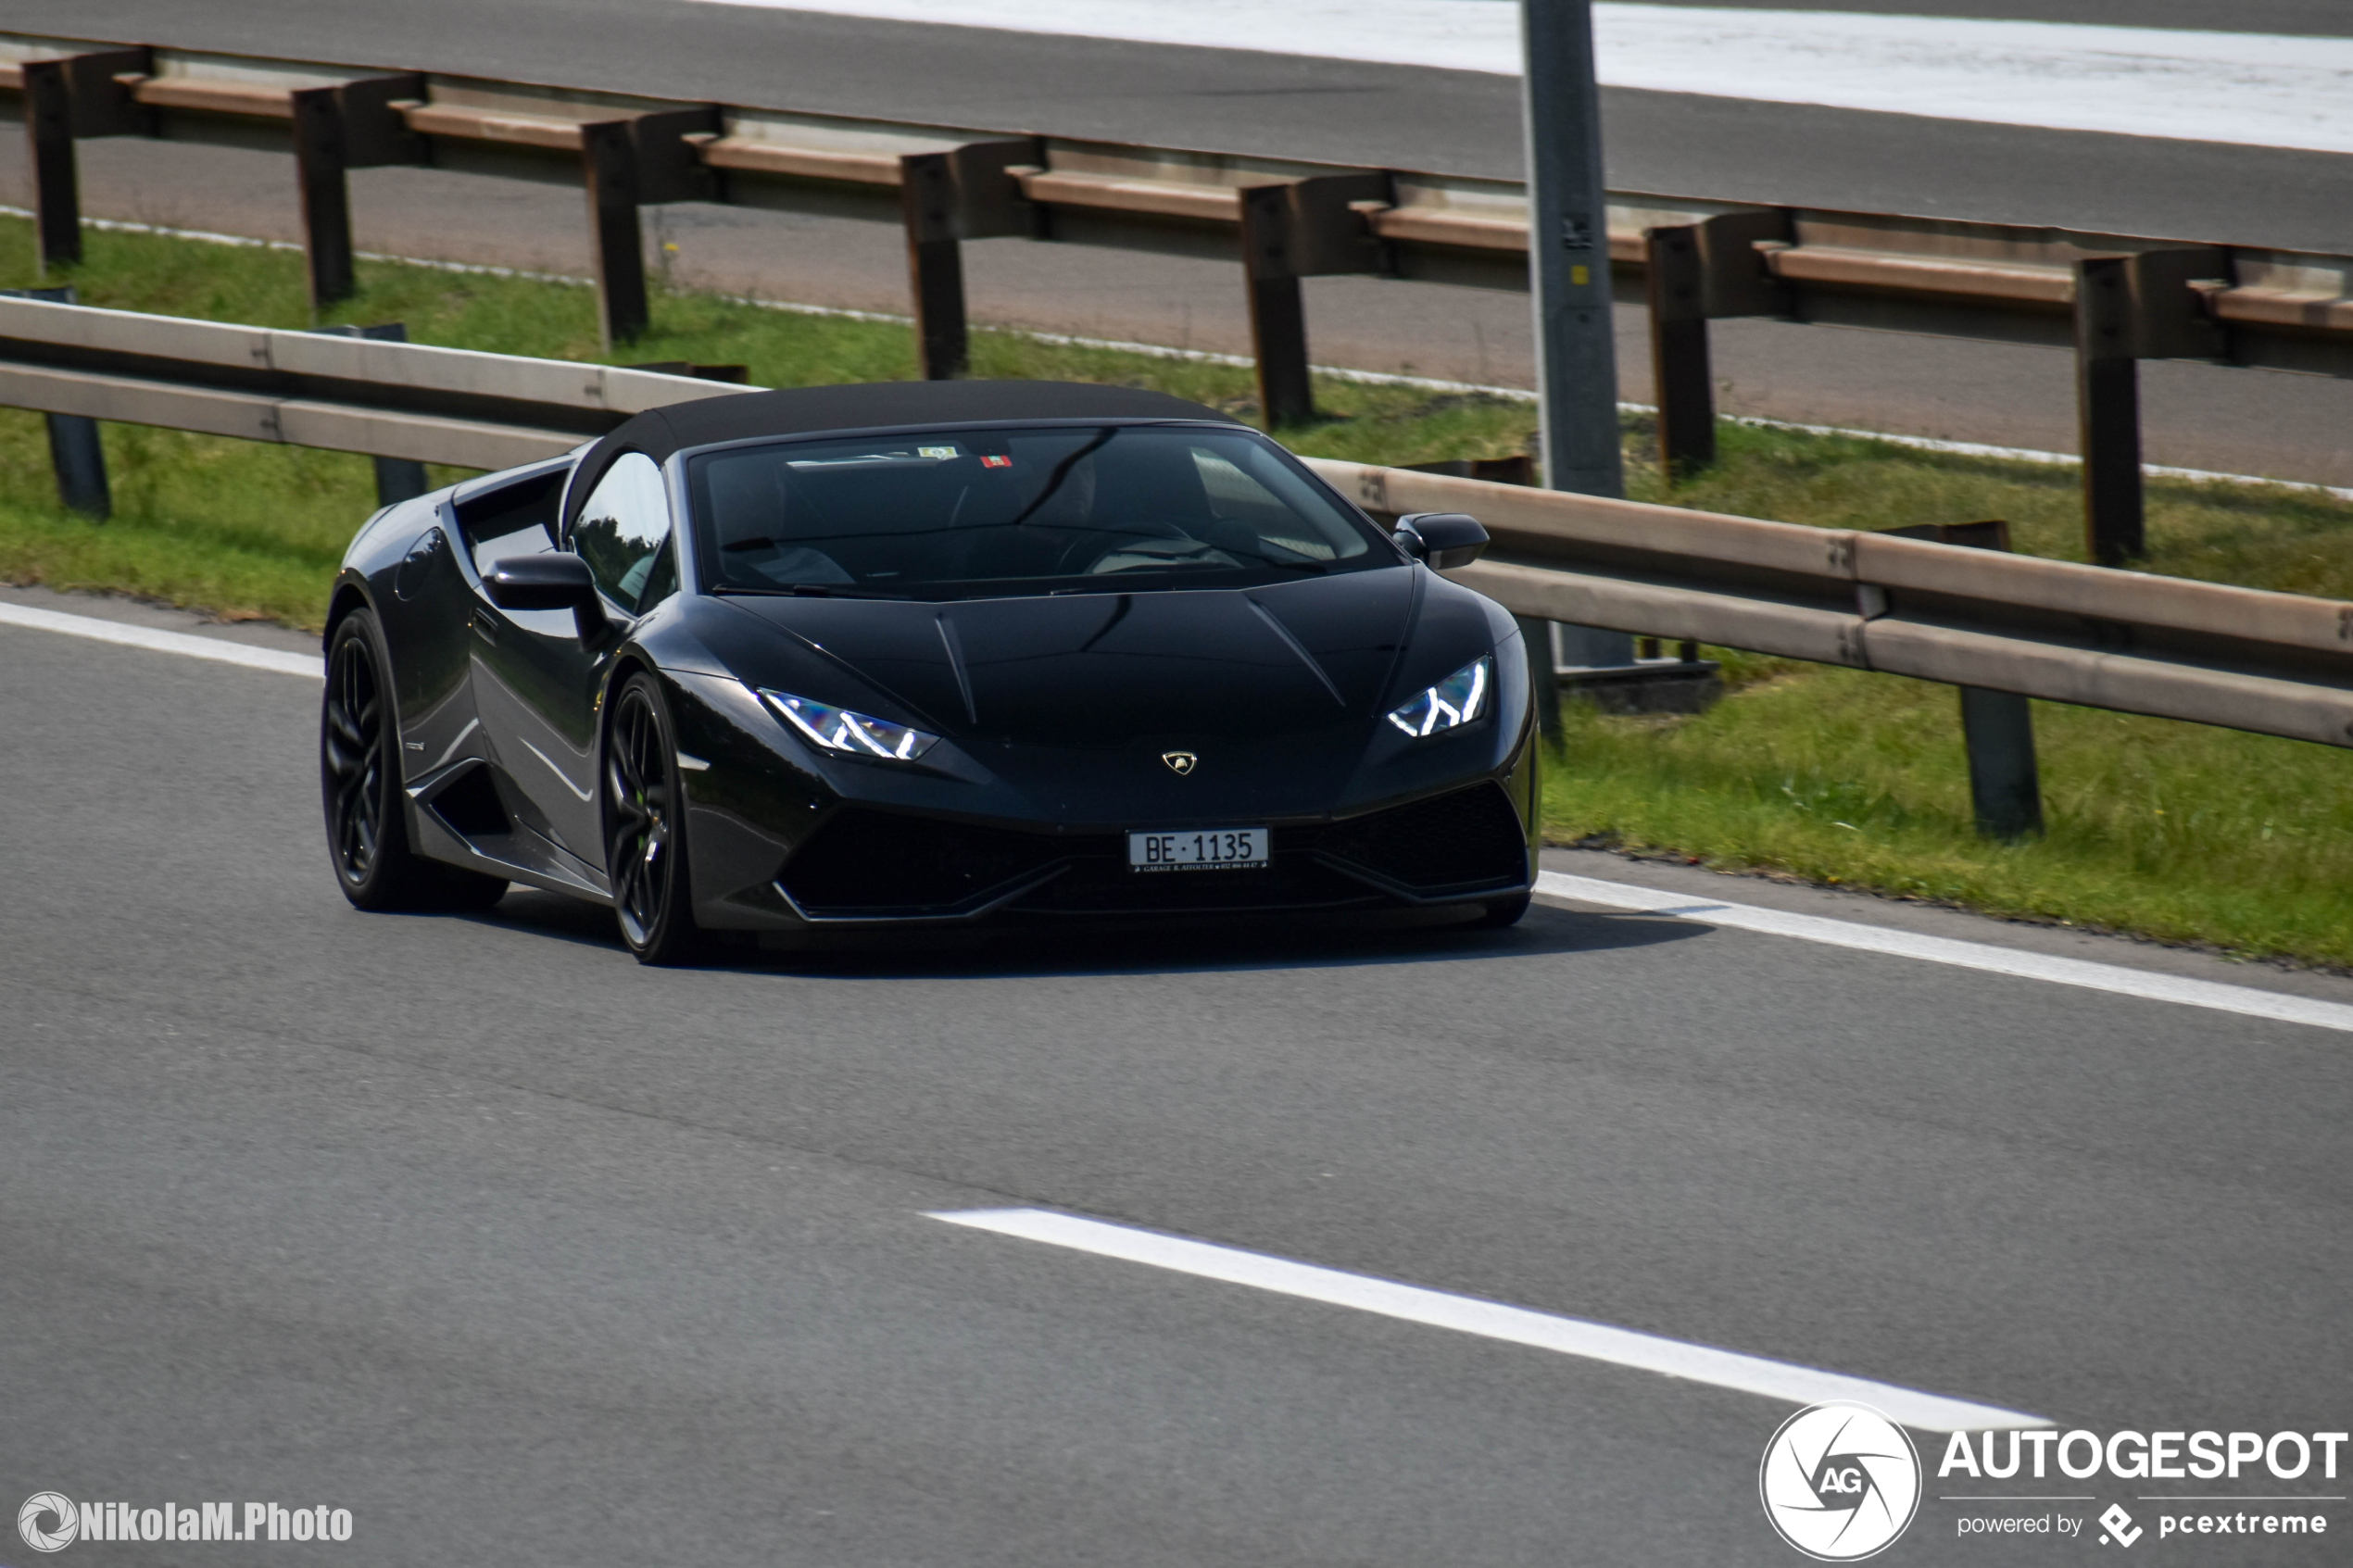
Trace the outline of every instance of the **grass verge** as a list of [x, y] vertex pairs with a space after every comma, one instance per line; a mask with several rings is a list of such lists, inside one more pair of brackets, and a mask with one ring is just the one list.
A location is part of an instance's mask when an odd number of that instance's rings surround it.
[[1757, 678], [1702, 716], [1623, 719], [1572, 706], [1545, 794], [1548, 839], [1668, 855], [1723, 870], [1768, 872], [2018, 917], [2211, 946], [2238, 956], [2353, 967], [2353, 757], [2311, 744], [2055, 704], [2033, 704], [2047, 827], [2044, 837], [2012, 845], [1975, 835], [1956, 692], [1933, 684], [1838, 669], [1808, 668], [1805, 673]]
[[[1549, 835], [2183, 942], [2268, 958], [2353, 966], [2353, 757], [2321, 746], [2053, 705], [2036, 705], [2049, 834], [2029, 845], [1990, 845], [1972, 834], [1956, 702], [1949, 687], [1710, 649], [1725, 659], [1734, 691], [1709, 714], [1672, 719], [1612, 718], [1576, 709], [1546, 795]], [[318, 626], [325, 588], [352, 529], [374, 506], [367, 459], [122, 426], [105, 427], [117, 515], [100, 527], [57, 508], [39, 417], [0, 410], [0, 579], [133, 593], [221, 613]], [[2080, 559], [2078, 478], [2072, 470], [1926, 452], [1872, 440], [1724, 425], [1717, 468], [1678, 487], [1658, 477], [1649, 421], [1629, 420], [1629, 492], [1639, 498], [1821, 526], [1866, 528], [2005, 516], [2021, 550]], [[2150, 488], [2151, 571], [2353, 598], [2353, 505], [2287, 488], [2153, 480]], [[909, 328], [671, 293], [657, 297], [655, 332], [617, 358], [747, 363], [753, 382], [779, 385], [907, 378], [915, 370]], [[334, 321], [405, 320], [415, 341], [519, 354], [598, 360], [593, 297], [586, 288], [390, 263], [362, 263], [362, 294]], [[298, 256], [151, 235], [94, 232], [74, 281], [92, 305], [298, 328], [309, 325]], [[1311, 454], [1390, 464], [1525, 451], [1534, 417], [1525, 402], [1323, 379], [1316, 396], [1330, 418], [1285, 440]], [[975, 339], [975, 374], [1147, 385], [1254, 418], [1247, 370], [981, 332]], [[0, 287], [31, 286], [29, 225], [0, 219]]]

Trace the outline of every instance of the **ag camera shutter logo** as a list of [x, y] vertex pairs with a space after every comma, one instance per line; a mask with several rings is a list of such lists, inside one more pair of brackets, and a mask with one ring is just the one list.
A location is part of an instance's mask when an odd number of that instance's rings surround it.
[[1907, 1435], [1881, 1412], [1865, 1405], [1842, 1401], [1809, 1407], [1786, 1420], [1767, 1446], [1759, 1472], [1759, 1494], [1767, 1519], [1788, 1544], [1807, 1557], [1825, 1562], [1852, 1562], [1872, 1557], [1897, 1539], [1911, 1523], [1920, 1500], [1922, 1471], [1918, 1453]]

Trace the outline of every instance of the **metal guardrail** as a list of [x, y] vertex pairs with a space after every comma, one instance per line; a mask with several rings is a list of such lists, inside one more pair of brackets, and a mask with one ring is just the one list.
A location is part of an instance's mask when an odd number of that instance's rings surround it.
[[[638, 208], [690, 199], [871, 219], [904, 227], [923, 366], [933, 377], [960, 374], [966, 360], [961, 242], [1008, 234], [1240, 260], [1244, 268], [1263, 408], [1277, 427], [1312, 417], [1302, 277], [1359, 273], [1506, 289], [1527, 288], [1527, 201], [1516, 182], [636, 96], [509, 82], [20, 34], [0, 34], [0, 92], [20, 99], [34, 157], [41, 250], [48, 261], [80, 255], [73, 144], [83, 137], [139, 135], [293, 148], [316, 301], [340, 299], [353, 288], [347, 169], [409, 162], [585, 186], [608, 339], [627, 340], [648, 321]], [[1649, 302], [1664, 457], [1673, 466], [1704, 464], [1714, 451], [1707, 321], [1751, 317], [2072, 348], [2077, 357], [2090, 554], [2111, 564], [2141, 553], [2142, 512], [2136, 361], [2178, 358], [2339, 376], [2353, 375], [2353, 257], [2164, 238], [1618, 193], [1603, 221], [1562, 237], [1611, 269], [1619, 297]]]
[[111, 310], [31, 299], [0, 297], [0, 406], [367, 455], [493, 470], [535, 461], [599, 435], [637, 411], [739, 389], [703, 379], [567, 361], [536, 359], [317, 332], [271, 329]]
[[2353, 747], [2353, 603], [2112, 570], [1862, 531], [1830, 530], [1321, 459], [1309, 466], [1377, 515], [1457, 509], [1481, 518], [1496, 543], [1480, 563], [1449, 574], [1524, 615], [1734, 647], [1988, 690]]
[[[2353, 747], [2353, 603], [2120, 571], [1861, 532], [1821, 529], [1325, 459], [1309, 459], [1313, 469], [1377, 515], [1466, 509], [1482, 520], [1496, 542], [1488, 559], [1452, 574], [1524, 615], [1695, 641], [1957, 684]], [[704, 380], [592, 365], [136, 314], [21, 298], [0, 298], [0, 406], [476, 468], [514, 466], [560, 453], [647, 408], [742, 390]]]

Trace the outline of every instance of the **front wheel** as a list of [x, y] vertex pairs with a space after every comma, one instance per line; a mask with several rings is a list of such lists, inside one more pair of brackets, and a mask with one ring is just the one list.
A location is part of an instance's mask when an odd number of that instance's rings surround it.
[[330, 646], [321, 726], [321, 772], [328, 844], [341, 890], [352, 905], [365, 910], [487, 909], [506, 892], [506, 882], [417, 856], [409, 846], [405, 817], [392, 690], [373, 613], [359, 608], [338, 621]]
[[701, 935], [694, 921], [684, 832], [684, 793], [676, 762], [673, 733], [658, 684], [640, 673], [625, 682], [614, 705], [606, 749], [604, 819], [608, 865], [618, 923], [625, 944], [641, 964], [670, 965], [690, 960], [699, 950]]

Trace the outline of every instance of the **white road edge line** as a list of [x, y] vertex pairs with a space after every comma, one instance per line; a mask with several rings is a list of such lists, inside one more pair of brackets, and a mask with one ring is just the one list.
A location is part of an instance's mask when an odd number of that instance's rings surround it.
[[1869, 1380], [1139, 1229], [1036, 1209], [929, 1211], [928, 1216], [947, 1223], [1131, 1262], [1805, 1405], [1844, 1399], [1870, 1404], [1904, 1425], [1933, 1432], [2049, 1426], [2045, 1418]]
[[1536, 894], [1631, 912], [1660, 915], [1910, 959], [2345, 1032], [2353, 1034], [2353, 1006], [2262, 990], [1892, 929], [1846, 921], [1799, 914], [1552, 872], [1538, 876]]
[[0, 601], [0, 624], [48, 631], [104, 642], [323, 681], [324, 660], [321, 658]]

